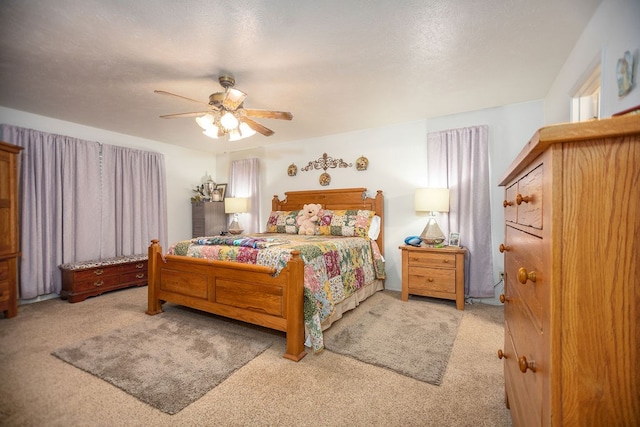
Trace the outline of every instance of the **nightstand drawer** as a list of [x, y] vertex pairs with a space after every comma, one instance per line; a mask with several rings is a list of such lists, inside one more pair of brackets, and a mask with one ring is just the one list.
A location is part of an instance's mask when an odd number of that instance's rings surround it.
[[456, 253], [432, 252], [425, 252], [411, 251], [408, 256], [408, 265], [411, 266], [449, 268], [455, 269], [456, 265]]
[[456, 287], [455, 274], [455, 270], [449, 269], [414, 267], [409, 266], [409, 293], [418, 292], [421, 290], [426, 290], [450, 293], [455, 293]]

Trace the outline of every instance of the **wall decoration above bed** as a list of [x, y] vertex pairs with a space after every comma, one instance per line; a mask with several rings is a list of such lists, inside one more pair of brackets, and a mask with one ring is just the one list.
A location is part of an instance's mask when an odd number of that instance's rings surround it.
[[303, 171], [307, 171], [323, 169], [324, 171], [319, 178], [319, 183], [323, 186], [329, 186], [331, 179], [330, 175], [326, 172], [328, 168], [337, 168], [335, 167], [344, 168], [350, 167], [353, 165], [351, 163], [347, 163], [342, 159], [335, 159], [327, 155], [327, 153], [323, 153], [322, 157], [321, 157], [316, 160], [310, 161], [306, 166], [301, 169]]
[[359, 171], [363, 171], [367, 169], [369, 164], [369, 160], [366, 157], [362, 156], [356, 160], [356, 169]]

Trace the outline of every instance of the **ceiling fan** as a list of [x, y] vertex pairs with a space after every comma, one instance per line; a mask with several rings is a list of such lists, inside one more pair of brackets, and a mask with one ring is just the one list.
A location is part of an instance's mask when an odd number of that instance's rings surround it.
[[166, 119], [192, 117], [196, 117], [196, 122], [204, 129], [203, 133], [212, 138], [219, 138], [229, 134], [229, 141], [237, 140], [251, 136], [257, 132], [265, 136], [273, 135], [273, 131], [252, 119], [253, 118], [262, 118], [288, 120], [292, 120], [293, 115], [288, 112], [244, 108], [243, 103], [248, 94], [234, 88], [235, 79], [227, 74], [219, 77], [219, 83], [224, 88], [224, 92], [216, 92], [210, 95], [208, 103], [161, 90], [154, 90], [155, 93], [172, 96], [196, 103], [207, 108], [200, 111], [172, 114], [159, 116]]

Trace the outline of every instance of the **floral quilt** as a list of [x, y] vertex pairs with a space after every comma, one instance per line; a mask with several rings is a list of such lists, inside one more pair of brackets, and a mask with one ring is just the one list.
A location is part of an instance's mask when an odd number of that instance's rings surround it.
[[376, 279], [385, 279], [383, 259], [375, 241], [360, 237], [325, 236], [319, 235], [310, 236], [276, 233], [262, 233], [240, 236], [217, 236], [196, 238], [179, 242], [169, 248], [168, 254], [238, 262], [267, 266], [276, 270], [276, 275], [284, 268], [291, 257], [291, 250], [298, 250], [304, 262], [304, 275], [305, 297], [304, 308], [306, 328], [314, 351], [321, 351], [324, 347], [321, 324], [334, 312], [336, 305]]

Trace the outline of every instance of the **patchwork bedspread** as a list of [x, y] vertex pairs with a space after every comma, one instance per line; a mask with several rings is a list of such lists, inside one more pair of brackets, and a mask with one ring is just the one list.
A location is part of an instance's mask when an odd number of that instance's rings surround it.
[[216, 236], [196, 238], [179, 242], [169, 247], [168, 254], [238, 262], [266, 266], [276, 269], [276, 275], [284, 268], [291, 257], [291, 250], [299, 250], [304, 263], [305, 323], [314, 352], [324, 349], [321, 323], [334, 312], [336, 305], [376, 279], [385, 279], [384, 262], [376, 242], [362, 237], [353, 237], [285, 234], [279, 233], [261, 233], [240, 236]]

